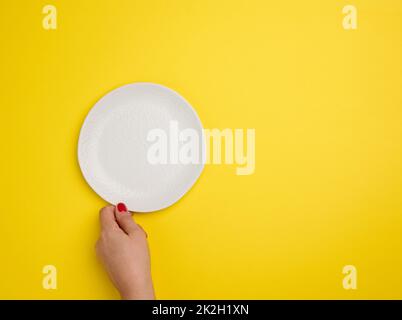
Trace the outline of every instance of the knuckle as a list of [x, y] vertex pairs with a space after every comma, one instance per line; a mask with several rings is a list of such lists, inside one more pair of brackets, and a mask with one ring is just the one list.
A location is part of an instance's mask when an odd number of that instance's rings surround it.
[[100, 236], [99, 241], [102, 242], [106, 241], [108, 237], [108, 232], [104, 230], [102, 230], [100, 234]]

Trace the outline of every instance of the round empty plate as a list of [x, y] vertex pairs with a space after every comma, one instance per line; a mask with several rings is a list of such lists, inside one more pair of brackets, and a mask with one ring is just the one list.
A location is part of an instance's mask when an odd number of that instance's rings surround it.
[[148, 83], [134, 83], [119, 88], [110, 92], [100, 99], [90, 111], [82, 126], [78, 143], [78, 161], [84, 177], [88, 183], [97, 194], [110, 203], [124, 202], [130, 211], [147, 212], [159, 210], [174, 204], [191, 188], [202, 172], [205, 149], [202, 126], [199, 118], [189, 103], [177, 93], [165, 86]]

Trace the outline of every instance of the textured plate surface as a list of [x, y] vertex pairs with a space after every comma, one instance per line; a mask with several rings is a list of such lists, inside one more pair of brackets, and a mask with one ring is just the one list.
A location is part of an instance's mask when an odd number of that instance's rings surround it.
[[[203, 170], [203, 162], [184, 164], [179, 161], [175, 163], [170, 162], [170, 151], [180, 149], [184, 142], [178, 142], [178, 147], [175, 146], [176, 137], [171, 135], [172, 123], [177, 125], [180, 132], [188, 128], [197, 133], [200, 140], [198, 149], [201, 160], [205, 152], [205, 144], [203, 139], [201, 123], [196, 113], [189, 103], [177, 93], [170, 89], [160, 85], [148, 83], [134, 83], [119, 88], [110, 92], [98, 101], [88, 114], [81, 129], [78, 144], [78, 161], [84, 177], [88, 183], [97, 194], [110, 203], [125, 202], [131, 211], [146, 212], [160, 210], [173, 204], [181, 198], [194, 184]], [[168, 163], [162, 164], [150, 163], [148, 156], [149, 148], [154, 142], [148, 139], [150, 130], [159, 129], [167, 134], [168, 142], [167, 149]]]

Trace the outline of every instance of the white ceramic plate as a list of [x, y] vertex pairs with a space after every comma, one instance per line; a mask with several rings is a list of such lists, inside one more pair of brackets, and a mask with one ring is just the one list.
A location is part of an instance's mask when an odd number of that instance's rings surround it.
[[[190, 128], [200, 136], [199, 151], [201, 160], [205, 153], [205, 146], [200, 119], [189, 103], [177, 93], [170, 89], [161, 85], [146, 83], [134, 83], [119, 88], [110, 92], [100, 99], [90, 111], [85, 120], [81, 129], [78, 144], [78, 159], [81, 170], [85, 179], [95, 192], [105, 200], [113, 204], [124, 202], [131, 211], [144, 212], [156, 211], [167, 207], [175, 203], [189, 190], [199, 177], [204, 167], [203, 161], [188, 164], [170, 160], [170, 150], [178, 150], [174, 146], [176, 140], [169, 135], [172, 125], [176, 123], [179, 131]], [[149, 149], [157, 140], [149, 140], [150, 130], [162, 129], [166, 134], [169, 142], [167, 150], [168, 163], [162, 163], [156, 164], [149, 159]], [[179, 148], [183, 145], [183, 141], [179, 141]]]

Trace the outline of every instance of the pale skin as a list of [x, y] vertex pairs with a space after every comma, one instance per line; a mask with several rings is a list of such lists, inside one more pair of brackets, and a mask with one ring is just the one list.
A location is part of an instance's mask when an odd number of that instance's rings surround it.
[[101, 229], [100, 236], [96, 244], [96, 251], [114, 285], [120, 293], [122, 299], [129, 300], [151, 300], [155, 298], [150, 268], [150, 256], [146, 232], [134, 221], [130, 212], [128, 212], [124, 204], [120, 204], [116, 206], [106, 206], [100, 210], [100, 219]]

